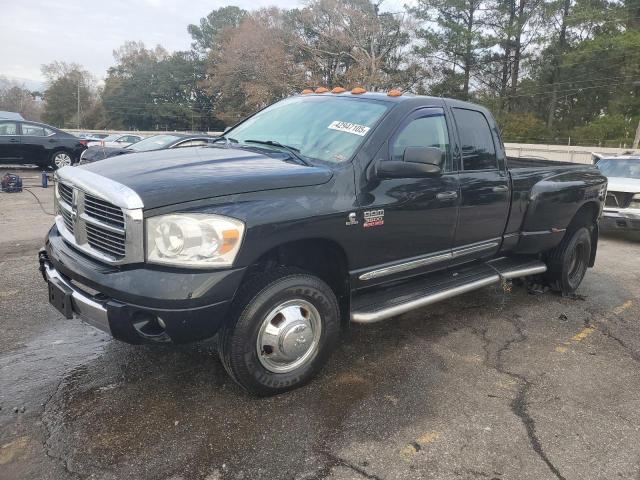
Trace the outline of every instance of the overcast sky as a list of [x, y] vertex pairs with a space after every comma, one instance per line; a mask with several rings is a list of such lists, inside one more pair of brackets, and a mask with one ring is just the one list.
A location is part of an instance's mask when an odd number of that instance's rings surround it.
[[[0, 75], [22, 80], [41, 81], [40, 65], [57, 60], [80, 63], [99, 79], [104, 78], [107, 68], [113, 64], [112, 51], [128, 40], [143, 41], [149, 48], [159, 43], [170, 51], [189, 49], [191, 40], [186, 30], [188, 24], [196, 23], [214, 9], [227, 5], [236, 5], [249, 10], [274, 5], [284, 9], [300, 6], [305, 2], [297, 0], [191, 0], [183, 1], [173, 0], [2, 0], [0, 21]], [[401, 0], [387, 0], [384, 5], [385, 10], [397, 11], [405, 2]]]

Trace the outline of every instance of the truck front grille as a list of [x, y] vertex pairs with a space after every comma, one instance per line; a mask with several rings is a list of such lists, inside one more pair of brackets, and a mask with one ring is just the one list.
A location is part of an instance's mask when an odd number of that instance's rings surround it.
[[58, 182], [57, 187], [58, 195], [59, 211], [62, 221], [62, 226], [66, 231], [65, 239], [70, 243], [89, 253], [111, 262], [119, 261], [125, 258], [127, 254], [127, 243], [126, 216], [123, 209], [95, 195], [88, 193], [77, 187]]
[[123, 258], [126, 252], [125, 247], [125, 233], [114, 232], [92, 224], [88, 222], [86, 225], [87, 241], [92, 248], [117, 258]]
[[85, 194], [85, 211], [87, 215], [100, 221], [116, 227], [124, 229], [124, 217], [122, 209], [108, 202], [89, 194]]
[[605, 203], [605, 207], [618, 208], [628, 208], [634, 195], [633, 193], [619, 192], [615, 192], [609, 191], [606, 198]]

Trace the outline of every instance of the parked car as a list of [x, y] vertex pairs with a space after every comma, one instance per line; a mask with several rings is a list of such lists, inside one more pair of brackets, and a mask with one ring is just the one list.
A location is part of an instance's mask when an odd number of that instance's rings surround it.
[[203, 146], [213, 142], [219, 138], [212, 136], [201, 134], [186, 134], [172, 133], [170, 134], [161, 134], [148, 137], [138, 142], [127, 147], [103, 147], [97, 146], [89, 147], [81, 156], [80, 164], [85, 164], [111, 157], [132, 153], [184, 147], [195, 146]]
[[48, 285], [50, 302], [69, 319], [76, 315], [126, 343], [187, 342], [217, 335], [220, 357], [231, 377], [248, 391], [260, 395], [276, 394], [303, 385], [317, 373], [349, 321], [368, 325], [472, 290], [526, 276], [543, 275], [553, 288], [567, 294], [575, 292], [596, 257], [598, 225], [606, 190], [606, 178], [593, 166], [534, 160], [508, 160], [494, 119], [486, 108], [456, 100], [356, 91], [339, 94], [306, 94], [286, 99], [259, 112], [227, 131], [212, 147], [138, 153], [57, 172], [57, 215], [39, 258]]
[[603, 228], [615, 230], [631, 230], [640, 231], [640, 155], [624, 155], [611, 157], [605, 156], [598, 156], [596, 166], [608, 179], [608, 189], [604, 209], [602, 223]]
[[80, 132], [75, 134], [80, 140], [80, 142], [86, 146], [90, 142], [99, 142], [108, 136], [108, 134], [104, 134], [88, 132]]
[[70, 165], [78, 160], [82, 151], [86, 148], [75, 136], [48, 125], [35, 122], [16, 120], [0, 119], [0, 164], [33, 164], [43, 168], [50, 167], [55, 169]]
[[112, 134], [103, 138], [94, 141], [90, 141], [87, 143], [87, 147], [95, 146], [108, 147], [125, 147], [141, 140], [143, 138], [139, 135], [127, 134]]

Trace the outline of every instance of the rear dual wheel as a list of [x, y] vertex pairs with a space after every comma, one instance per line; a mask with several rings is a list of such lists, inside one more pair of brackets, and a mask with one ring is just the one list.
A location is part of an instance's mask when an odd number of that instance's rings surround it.
[[232, 308], [231, 321], [221, 331], [218, 338], [220, 358], [226, 370], [236, 382], [251, 393], [261, 396], [278, 394], [304, 385], [317, 373], [329, 355], [339, 333], [339, 310], [336, 296], [327, 284], [315, 276], [293, 269], [282, 268], [271, 273], [258, 275], [242, 287]]
[[565, 236], [557, 247], [551, 251], [547, 259], [548, 268], [547, 277], [551, 287], [553, 289], [567, 295], [573, 294], [577, 289], [581, 283], [586, 273], [591, 257], [591, 229], [585, 226], [569, 230]]

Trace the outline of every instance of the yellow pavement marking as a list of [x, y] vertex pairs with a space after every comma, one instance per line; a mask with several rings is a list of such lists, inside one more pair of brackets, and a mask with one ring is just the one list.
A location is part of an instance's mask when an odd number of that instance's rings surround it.
[[28, 441], [27, 437], [21, 437], [12, 442], [5, 444], [0, 447], [0, 466], [8, 463], [27, 446]]
[[628, 300], [623, 304], [613, 309], [613, 313], [617, 315], [619, 315], [633, 305], [633, 301], [632, 300]]
[[429, 432], [423, 435], [417, 439], [418, 444], [423, 445], [431, 443], [437, 440], [440, 436], [440, 432], [433, 431], [435, 432]]
[[586, 327], [577, 334], [572, 337], [571, 340], [575, 342], [580, 342], [587, 338], [589, 336], [594, 332], [596, 328], [594, 327]]
[[432, 432], [428, 432], [419, 437], [416, 441], [406, 444], [400, 451], [400, 455], [406, 459], [410, 459], [414, 455], [421, 449], [425, 447], [425, 446], [434, 442], [441, 436], [441, 432], [433, 431]]
[[596, 326], [590, 326], [584, 328], [579, 332], [573, 336], [572, 336], [570, 340], [564, 342], [560, 345], [555, 347], [555, 351], [559, 353], [565, 353], [573, 343], [578, 343], [584, 340], [592, 334], [596, 330]]

